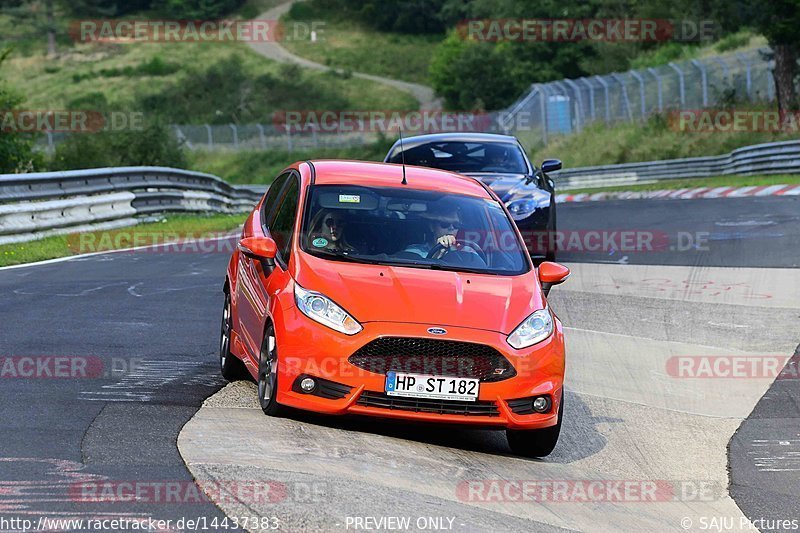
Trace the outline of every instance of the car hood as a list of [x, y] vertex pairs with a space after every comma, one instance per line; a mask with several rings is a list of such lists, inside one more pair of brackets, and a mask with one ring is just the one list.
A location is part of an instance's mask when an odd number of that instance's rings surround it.
[[509, 334], [532, 312], [544, 307], [535, 271], [516, 276], [473, 274], [415, 268], [358, 264], [322, 259], [301, 252], [297, 254], [295, 280], [306, 289], [319, 292], [332, 299], [361, 323], [378, 321], [426, 324], [432, 326], [462, 327], [494, 331]]
[[522, 174], [484, 173], [464, 173], [467, 175], [479, 179], [493, 190], [504, 203], [514, 200], [521, 199], [533, 199], [540, 205], [547, 205], [550, 201], [550, 193], [541, 189], [536, 186], [535, 182], [525, 183], [526, 175]]

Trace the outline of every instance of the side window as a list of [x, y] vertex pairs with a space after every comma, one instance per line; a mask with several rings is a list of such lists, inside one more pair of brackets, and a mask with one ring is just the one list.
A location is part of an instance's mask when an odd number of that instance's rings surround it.
[[288, 172], [277, 177], [267, 191], [267, 197], [262, 207], [261, 220], [264, 228], [268, 227], [270, 218], [274, 213], [277, 206], [276, 204], [280, 197], [280, 193], [286, 181], [290, 174]]
[[291, 245], [299, 199], [299, 186], [296, 178], [290, 178], [286, 193], [282, 202], [276, 213], [274, 220], [269, 225], [270, 234], [275, 241], [279, 252], [282, 259], [288, 264], [291, 250]]

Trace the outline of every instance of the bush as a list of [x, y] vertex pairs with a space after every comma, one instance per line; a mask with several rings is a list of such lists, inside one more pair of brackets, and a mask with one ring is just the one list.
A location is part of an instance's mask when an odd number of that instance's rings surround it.
[[446, 2], [441, 0], [312, 0], [307, 2], [300, 2], [292, 5], [289, 14], [292, 19], [297, 20], [323, 18], [345, 20], [355, 20], [367, 27], [380, 31], [412, 34], [443, 33], [447, 27], [440, 13]]
[[348, 104], [347, 99], [330, 86], [317, 82], [308, 82], [306, 72], [294, 65], [283, 65], [277, 75], [267, 73], [256, 77], [250, 74], [245, 66], [241, 55], [233, 54], [227, 58], [214, 63], [204, 70], [193, 70], [173, 84], [153, 93], [138, 96], [133, 109], [147, 109], [149, 113], [163, 117], [167, 122], [180, 124], [193, 123], [221, 124], [258, 122], [268, 120], [273, 112], [279, 109], [311, 109], [315, 108], [344, 109]]
[[181, 168], [186, 168], [186, 159], [181, 147], [169, 128], [160, 124], [153, 123], [145, 127], [143, 131], [103, 132], [91, 134], [74, 134], [63, 142], [57, 145], [55, 153], [48, 165], [51, 170], [63, 170], [108, 167], [113, 166], [167, 166]]
[[154, 56], [149, 60], [136, 66], [115, 67], [96, 71], [93, 70], [81, 73], [76, 73], [72, 74], [72, 78], [73, 82], [78, 83], [84, 80], [105, 77], [110, 78], [117, 77], [168, 76], [180, 70], [180, 65], [170, 62], [165, 61], [159, 56]]
[[[35, 171], [41, 164], [41, 156], [33, 151], [33, 144], [34, 138], [29, 134], [4, 131], [4, 128], [0, 128], [0, 173], [18, 173]], [[11, 114], [22, 101], [22, 96], [1, 84], [0, 85], [0, 122], [4, 121], [7, 114]], [[0, 52], [0, 66], [10, 51]]]
[[72, 15], [77, 16], [101, 18], [102, 17], [114, 17], [144, 10], [151, 8], [151, 0], [128, 0], [121, 2], [114, 0], [71, 0], [63, 3]]
[[438, 94], [444, 98], [448, 107], [452, 109], [481, 109], [494, 110], [506, 106], [516, 98], [527, 83], [524, 78], [520, 80], [516, 75], [509, 46], [496, 46], [489, 43], [463, 40], [456, 32], [452, 32], [436, 51], [432, 59], [429, 72], [432, 85]]

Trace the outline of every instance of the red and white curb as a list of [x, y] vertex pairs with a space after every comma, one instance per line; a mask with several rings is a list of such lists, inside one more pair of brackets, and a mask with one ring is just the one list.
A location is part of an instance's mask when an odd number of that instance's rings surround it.
[[710, 198], [782, 196], [793, 196], [800, 195], [800, 185], [770, 185], [766, 186], [724, 187], [710, 188], [706, 187], [696, 188], [687, 188], [675, 190], [640, 191], [622, 191], [572, 194], [564, 193], [556, 195], [556, 202], [580, 202], [610, 200], [645, 199], [687, 199]]

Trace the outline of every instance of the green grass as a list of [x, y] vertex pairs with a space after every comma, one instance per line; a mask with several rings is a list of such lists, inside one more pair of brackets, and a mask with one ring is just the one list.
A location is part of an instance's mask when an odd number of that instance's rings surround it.
[[303, 32], [297, 31], [297, 39], [288, 39], [282, 42], [283, 46], [297, 55], [325, 65], [349, 71], [356, 71], [415, 83], [428, 84], [428, 69], [432, 55], [437, 44], [442, 41], [444, 35], [415, 35], [381, 32], [366, 28], [354, 21], [337, 19], [335, 15], [324, 12], [307, 12], [310, 7], [302, 9], [302, 17], [293, 18], [291, 10], [282, 20], [287, 28], [293, 28], [292, 23], [299, 22], [299, 28], [308, 27], [312, 21], [322, 22], [316, 42], [311, 42], [310, 37]]
[[236, 152], [214, 151], [188, 151], [189, 169], [214, 174], [231, 183], [240, 184], [269, 184], [285, 168], [293, 162], [311, 159], [348, 159], [382, 161], [391, 145], [391, 141], [384, 141], [367, 146], [336, 149], [322, 149], [285, 152], [287, 151], [242, 151]]
[[163, 243], [166, 238], [174, 236], [181, 238], [200, 238], [204, 236], [211, 237], [213, 233], [231, 230], [242, 224], [246, 217], [245, 213], [240, 215], [168, 215], [160, 222], [147, 223], [125, 228], [107, 231], [99, 231], [82, 234], [59, 235], [22, 243], [0, 245], [0, 266], [7, 266], [63, 257], [90, 252], [133, 247], [153, 243]]
[[693, 188], [706, 187], [710, 188], [727, 186], [734, 187], [777, 185], [781, 184], [786, 185], [800, 184], [800, 175], [739, 176], [720, 176], [705, 178], [677, 179], [647, 184], [636, 184], [607, 187], [600, 187], [573, 189], [558, 191], [568, 194], [626, 191], [642, 191], [675, 190], [686, 188]]
[[[620, 123], [608, 128], [603, 122], [595, 123], [572, 135], [552, 137], [546, 146], [541, 146], [539, 132], [517, 133], [534, 162], [549, 158], [561, 158], [566, 168], [692, 157], [722, 155], [744, 146], [777, 141], [797, 139], [796, 134], [778, 132], [774, 133], [758, 132], [734, 132], [696, 133], [673, 130], [666, 115], [655, 115], [646, 122]], [[746, 109], [746, 106], [737, 106], [737, 110]]]
[[[63, 52], [53, 60], [40, 55], [24, 56], [14, 55], [3, 65], [3, 76], [11, 85], [25, 90], [26, 98], [24, 106], [33, 109], [67, 109], [75, 102], [106, 101], [109, 109], [130, 110], [137, 96], [165, 92], [185, 82], [191, 72], [216, 64], [229, 61], [233, 54], [242, 58], [242, 68], [253, 81], [264, 74], [279, 78], [287, 72], [277, 63], [263, 58], [241, 43], [183, 43], [179, 44], [142, 43], [138, 44], [92, 44], [80, 45]], [[303, 94], [281, 94], [253, 95], [252, 98], [269, 98], [269, 105], [273, 110], [290, 109], [394, 109], [411, 110], [417, 107], [417, 101], [406, 92], [368, 81], [306, 70], [302, 72], [306, 86], [318, 89], [314, 99], [303, 98]], [[152, 65], [154, 58], [176, 68], [149, 75], [147, 65]], [[184, 117], [182, 123], [188, 124], [197, 123], [193, 113]], [[247, 109], [246, 93], [236, 97], [246, 99], [239, 104]], [[208, 109], [198, 107], [196, 115], [207, 113]], [[262, 117], [262, 122], [270, 122], [271, 116]], [[119, 76], [107, 75], [115, 72], [123, 73]], [[147, 113], [148, 109], [133, 109]]]

